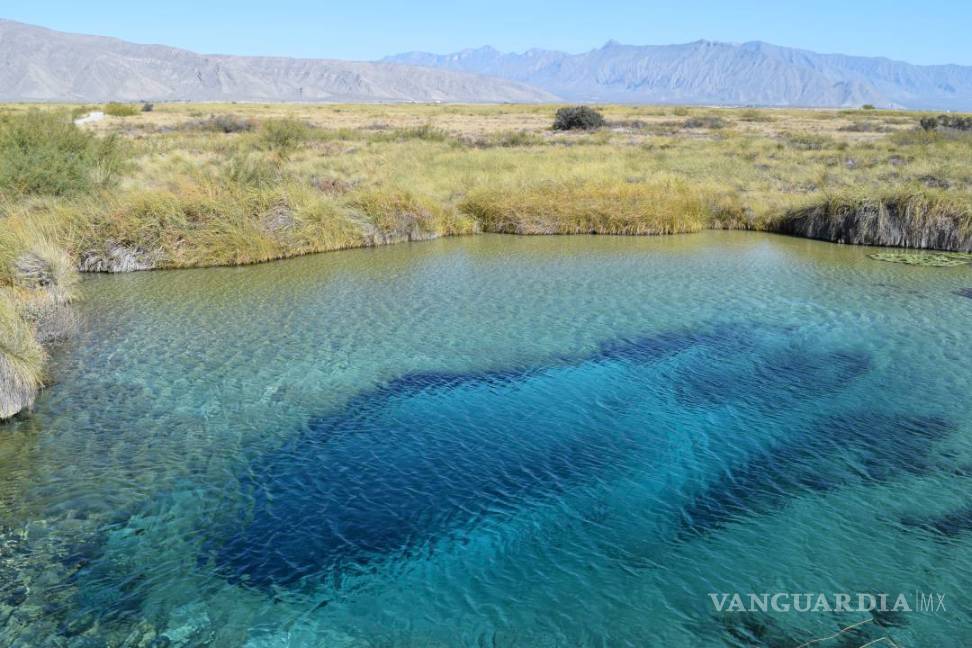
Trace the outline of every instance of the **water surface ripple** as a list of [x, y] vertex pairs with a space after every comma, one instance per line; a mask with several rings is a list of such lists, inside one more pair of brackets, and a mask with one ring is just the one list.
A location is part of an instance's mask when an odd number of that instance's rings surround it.
[[972, 575], [972, 386], [970, 270], [914, 268], [872, 261], [862, 249], [757, 234], [714, 232], [666, 238], [484, 236], [323, 255], [261, 266], [86, 279], [82, 334], [55, 354], [57, 384], [43, 394], [35, 414], [3, 428], [0, 441], [0, 645], [263, 646], [794, 646], [870, 617], [858, 613], [718, 614], [708, 592], [941, 592], [949, 605], [938, 614], [879, 615], [842, 639], [857, 646], [889, 634], [900, 646], [972, 644], [972, 617], [965, 589]]

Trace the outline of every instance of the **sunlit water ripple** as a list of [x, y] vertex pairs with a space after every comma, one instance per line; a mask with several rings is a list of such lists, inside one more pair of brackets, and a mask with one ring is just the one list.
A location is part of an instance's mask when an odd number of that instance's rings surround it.
[[823, 645], [858, 646], [887, 634], [902, 646], [962, 646], [972, 644], [972, 614], [965, 589], [972, 580], [972, 362], [972, 268], [914, 268], [870, 260], [867, 250], [765, 235], [712, 232], [667, 238], [485, 236], [329, 254], [261, 266], [91, 278], [86, 281], [81, 334], [54, 356], [57, 384], [43, 394], [33, 415], [0, 428], [0, 646], [319, 646], [794, 646], [870, 617], [861, 613], [718, 614], [708, 592], [940, 592], [948, 609], [880, 618]]

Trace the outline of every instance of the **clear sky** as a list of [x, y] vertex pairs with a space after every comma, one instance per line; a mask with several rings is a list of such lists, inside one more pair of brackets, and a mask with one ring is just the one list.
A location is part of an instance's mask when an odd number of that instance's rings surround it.
[[367, 60], [414, 49], [440, 53], [489, 44], [507, 52], [537, 47], [579, 52], [595, 49], [611, 38], [629, 44], [668, 44], [704, 39], [737, 42], [756, 40], [826, 52], [890, 57], [916, 63], [956, 63], [972, 65], [972, 0], [933, 1], [871, 0], [739, 1], [699, 0], [656, 2], [649, 0], [492, 0], [488, 2], [359, 0], [326, 1], [298, 0], [166, 0], [151, 2], [136, 0], [8, 0], [0, 8], [0, 17], [51, 27], [58, 30], [108, 35], [138, 42], [161, 43], [208, 53], [258, 54]]

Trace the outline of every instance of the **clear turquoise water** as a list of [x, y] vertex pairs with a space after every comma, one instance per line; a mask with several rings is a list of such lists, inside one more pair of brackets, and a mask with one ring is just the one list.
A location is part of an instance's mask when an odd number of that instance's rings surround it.
[[718, 614], [708, 592], [941, 592], [947, 610], [882, 618], [820, 646], [860, 646], [888, 633], [900, 646], [972, 645], [972, 498], [972, 298], [972, 268], [924, 269], [872, 261], [863, 249], [757, 234], [711, 232], [664, 238], [482, 236], [321, 255], [254, 267], [94, 277], [85, 281], [80, 335], [55, 355], [57, 384], [43, 394], [33, 415], [0, 429], [0, 645], [35, 646], [793, 646], [870, 617], [865, 613]]

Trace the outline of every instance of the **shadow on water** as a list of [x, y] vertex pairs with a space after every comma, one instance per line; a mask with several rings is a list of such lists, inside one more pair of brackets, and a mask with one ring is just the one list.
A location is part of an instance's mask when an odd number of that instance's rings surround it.
[[[625, 413], [649, 411], [651, 398], [673, 393], [679, 407], [744, 402], [759, 407], [778, 407], [789, 398], [814, 398], [831, 394], [868, 370], [868, 355], [853, 350], [823, 351], [802, 347], [768, 326], [722, 325], [609, 341], [585, 358], [559, 358], [554, 365], [467, 373], [411, 373], [361, 394], [336, 411], [311, 420], [289, 443], [252, 461], [241, 480], [245, 504], [212, 534], [202, 553], [229, 580], [261, 588], [295, 585], [366, 569], [375, 562], [412, 557], [433, 551], [441, 542], [467, 542], [469, 530], [488, 521], [503, 520], [532, 505], [557, 498], [584, 485], [661, 464], [658, 445], [651, 433], [623, 421]], [[844, 447], [859, 450], [861, 473], [899, 470], [920, 455], [917, 438], [940, 435], [947, 425], [926, 420], [900, 421], [865, 415], [860, 419], [836, 420], [753, 459], [732, 474], [730, 481], [704, 493], [687, 507], [688, 530], [714, 529], [738, 515], [769, 511], [804, 490], [826, 490], [846, 482], [846, 475], [822, 475], [813, 464]], [[874, 435], [890, 435], [890, 445], [876, 444]]]

